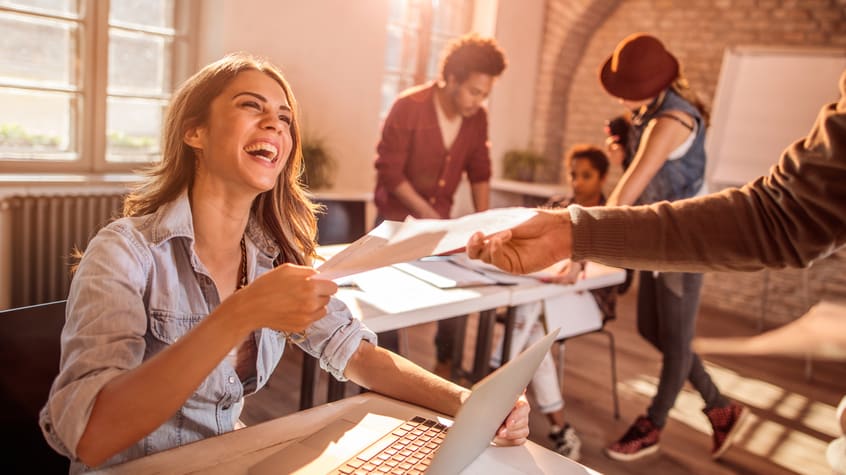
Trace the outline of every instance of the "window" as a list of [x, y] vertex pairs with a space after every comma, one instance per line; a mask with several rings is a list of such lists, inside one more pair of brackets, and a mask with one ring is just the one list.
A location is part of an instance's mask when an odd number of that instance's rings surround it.
[[0, 171], [55, 172], [95, 172], [132, 169], [157, 158], [160, 153], [160, 134], [164, 110], [174, 87], [195, 67], [188, 49], [191, 42], [188, 19], [196, 15], [196, 2], [192, 0], [0, 0], [0, 82]]
[[385, 63], [385, 75], [383, 79], [381, 91], [381, 116], [385, 116], [394, 100], [401, 91], [413, 85], [420, 84], [438, 77], [441, 54], [444, 47], [451, 39], [469, 31], [473, 12], [473, 0], [390, 0], [387, 30], [388, 36]]

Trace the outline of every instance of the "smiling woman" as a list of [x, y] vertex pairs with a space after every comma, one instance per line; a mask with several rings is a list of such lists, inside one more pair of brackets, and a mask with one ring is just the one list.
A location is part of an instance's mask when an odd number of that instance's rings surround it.
[[[279, 175], [285, 168], [293, 147], [291, 130], [292, 114], [284, 88], [275, 80], [260, 71], [253, 70], [240, 73], [211, 103], [209, 120], [204, 124], [189, 126], [184, 135], [184, 141], [195, 152], [197, 166], [194, 178], [194, 194], [215, 191], [209, 195], [215, 199], [230, 203], [242, 201], [242, 208], [248, 210], [256, 193], [263, 193], [273, 188]], [[294, 164], [299, 168], [300, 157]]]
[[[72, 474], [94, 467], [112, 465], [233, 430], [238, 424], [244, 397], [263, 388], [289, 343], [298, 345], [338, 380], [350, 379], [366, 388], [447, 414], [455, 414], [467, 390], [431, 374], [396, 355], [373, 345], [377, 337], [333, 297], [338, 285], [320, 278], [310, 264], [315, 252], [315, 205], [307, 198], [300, 182], [302, 158], [295, 98], [276, 66], [246, 54], [233, 54], [207, 66], [184, 83], [171, 101], [164, 130], [162, 161], [151, 168], [145, 181], [126, 198], [124, 217], [104, 227], [89, 244], [79, 264], [68, 295], [60, 371], [40, 416], [40, 426], [51, 446], [71, 459]], [[528, 407], [520, 400], [496, 437], [499, 444], [511, 445], [524, 442], [528, 433]]]
[[[243, 396], [261, 388], [284, 350], [285, 342], [277, 334], [301, 332], [320, 319], [331, 332], [312, 330], [305, 344], [318, 350], [338, 337], [349, 339], [318, 355], [327, 367], [342, 368], [361, 339], [373, 339], [372, 333], [350, 318], [344, 306], [328, 303], [337, 286], [332, 282], [310, 279], [315, 230], [314, 206], [305, 196], [298, 181], [301, 164], [294, 96], [275, 66], [245, 54], [230, 55], [196, 73], [177, 91], [167, 115], [162, 160], [148, 171], [148, 178], [125, 200], [125, 217], [102, 229], [88, 247], [70, 287], [63, 365], [40, 420], [46, 436], [53, 447], [72, 458], [74, 472], [105, 462], [116, 463], [150, 453], [146, 447], [167, 448], [234, 428]], [[145, 394], [144, 403], [131, 402], [139, 392]]]

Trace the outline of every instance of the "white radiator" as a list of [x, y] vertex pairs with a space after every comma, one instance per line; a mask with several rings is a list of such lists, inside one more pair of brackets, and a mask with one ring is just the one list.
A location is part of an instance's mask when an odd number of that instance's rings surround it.
[[10, 217], [11, 250], [9, 276], [11, 291], [11, 307], [18, 307], [66, 299], [70, 281], [69, 258], [74, 248], [84, 250], [90, 240], [101, 227], [120, 215], [124, 195], [116, 193], [109, 194], [22, 196], [9, 196], [0, 201], [0, 210], [6, 209]]

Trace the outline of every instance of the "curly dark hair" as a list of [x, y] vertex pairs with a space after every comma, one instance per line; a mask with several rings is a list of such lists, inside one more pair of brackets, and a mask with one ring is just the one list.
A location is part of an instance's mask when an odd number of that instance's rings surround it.
[[566, 165], [568, 169], [572, 169], [572, 161], [576, 159], [586, 159], [590, 161], [593, 168], [598, 171], [600, 178], [606, 177], [609, 167], [609, 160], [607, 156], [600, 148], [590, 145], [576, 145], [570, 150], [565, 159]]
[[496, 77], [503, 73], [507, 63], [504, 53], [493, 38], [486, 38], [472, 33], [458, 37], [448, 44], [444, 51], [441, 66], [441, 78], [446, 81], [449, 76], [455, 77], [458, 82], [463, 82], [473, 73], [481, 73]]

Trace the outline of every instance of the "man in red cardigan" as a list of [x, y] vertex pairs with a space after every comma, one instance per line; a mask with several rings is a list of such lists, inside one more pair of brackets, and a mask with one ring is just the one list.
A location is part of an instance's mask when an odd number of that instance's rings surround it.
[[[410, 88], [402, 92], [393, 104], [384, 122], [375, 162], [377, 181], [374, 197], [379, 214], [378, 221], [384, 219], [401, 221], [408, 217], [435, 219], [449, 218], [455, 192], [465, 171], [470, 182], [474, 207], [477, 212], [489, 209], [491, 168], [489, 152], [487, 114], [482, 104], [490, 93], [495, 80], [506, 67], [505, 55], [493, 39], [470, 34], [458, 38], [447, 45], [441, 66], [441, 75], [438, 81]], [[452, 357], [452, 334], [456, 328], [454, 320], [439, 321], [436, 341], [438, 361], [443, 365]], [[398, 345], [395, 333], [380, 335], [382, 346], [396, 350]]]

